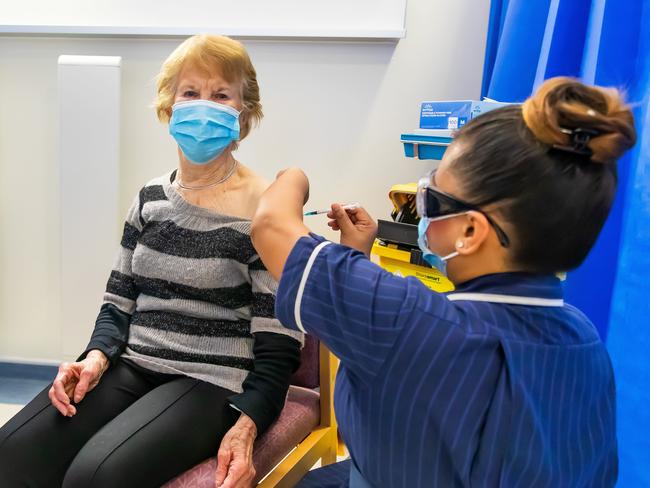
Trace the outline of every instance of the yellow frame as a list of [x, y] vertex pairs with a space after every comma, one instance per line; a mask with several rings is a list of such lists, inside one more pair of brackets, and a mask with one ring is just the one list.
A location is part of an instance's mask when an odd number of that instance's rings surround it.
[[312, 467], [320, 459], [323, 466], [336, 462], [338, 453], [343, 454], [343, 445], [339, 439], [333, 403], [335, 377], [339, 362], [321, 341], [319, 348], [320, 379], [320, 425], [314, 430], [258, 484], [258, 488], [293, 488]]

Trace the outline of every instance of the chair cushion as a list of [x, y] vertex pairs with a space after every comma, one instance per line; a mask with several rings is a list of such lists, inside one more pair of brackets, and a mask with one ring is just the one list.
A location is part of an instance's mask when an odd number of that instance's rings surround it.
[[319, 341], [313, 336], [309, 335], [305, 335], [305, 342], [301, 354], [301, 364], [298, 370], [291, 376], [290, 383], [294, 385], [306, 388], [317, 388], [320, 382], [319, 375]]
[[311, 433], [320, 424], [320, 397], [317, 391], [295, 386], [290, 386], [285, 406], [276, 422], [271, 426], [267, 432], [258, 439], [254, 447], [254, 463], [257, 473], [258, 481], [274, 468], [287, 454]]
[[[286, 403], [279, 417], [266, 433], [256, 440], [254, 447], [253, 461], [256, 471], [256, 482], [263, 478], [276, 465], [320, 423], [320, 413], [319, 394], [313, 390], [294, 386], [290, 386]], [[214, 482], [217, 464], [216, 457], [212, 457], [199, 464], [165, 484], [163, 488], [214, 488]]]

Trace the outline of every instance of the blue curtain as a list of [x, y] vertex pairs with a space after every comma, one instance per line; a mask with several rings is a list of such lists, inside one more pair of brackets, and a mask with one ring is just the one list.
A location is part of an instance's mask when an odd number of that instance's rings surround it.
[[618, 87], [626, 91], [635, 109], [639, 141], [636, 148], [619, 162], [619, 190], [609, 218], [595, 246], [583, 265], [568, 275], [565, 287], [566, 300], [577, 306], [590, 317], [607, 343], [612, 357], [618, 385], [618, 424], [621, 468], [619, 486], [628, 487], [650, 486], [650, 114], [648, 107], [650, 80], [650, 0], [492, 0], [482, 95], [500, 101], [524, 101], [544, 79], [560, 75], [576, 76], [589, 83]]
[[639, 101], [636, 111], [639, 142], [628, 163], [631, 169], [628, 183], [618, 270], [613, 298], [608, 345], [617, 377], [619, 440], [621, 444], [621, 469], [620, 486], [631, 487], [650, 487], [650, 284], [650, 116], [649, 105], [650, 89], [650, 6], [642, 14], [639, 56], [637, 68], [639, 75], [636, 85], [630, 88], [633, 99]]

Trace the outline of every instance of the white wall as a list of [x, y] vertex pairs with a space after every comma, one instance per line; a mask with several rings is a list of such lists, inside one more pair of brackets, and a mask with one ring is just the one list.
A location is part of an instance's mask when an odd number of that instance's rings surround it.
[[[311, 181], [311, 208], [325, 207], [332, 201], [360, 201], [377, 217], [388, 217], [391, 206], [386, 194], [393, 183], [413, 181], [431, 166], [403, 158], [399, 137], [402, 131], [417, 127], [419, 100], [479, 97], [489, 6], [488, 0], [408, 0], [407, 37], [398, 43], [365, 43], [285, 41], [245, 41], [258, 72], [265, 114], [262, 125], [243, 142], [238, 154], [239, 159], [270, 179], [285, 166], [298, 165], [306, 169]], [[179, 43], [178, 39], [95, 39], [0, 37], [0, 358], [59, 361], [62, 356], [62, 324], [59, 315], [60, 250], [57, 103], [57, 57], [61, 54], [122, 55], [121, 214], [125, 213], [133, 197], [144, 182], [176, 166], [175, 143], [156, 119], [151, 104], [154, 97], [154, 78], [165, 56]], [[315, 231], [326, 233], [325, 217], [310, 217]]]

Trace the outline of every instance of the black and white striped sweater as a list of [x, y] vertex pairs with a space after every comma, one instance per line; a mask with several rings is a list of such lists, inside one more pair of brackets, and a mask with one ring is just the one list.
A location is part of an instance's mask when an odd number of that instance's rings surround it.
[[[283, 327], [273, 314], [277, 285], [257, 255], [250, 239], [250, 220], [225, 215], [187, 203], [172, 185], [174, 172], [152, 180], [142, 188], [128, 212], [120, 249], [108, 282], [104, 302], [88, 350], [95, 348], [104, 351], [112, 361], [121, 356], [152, 371], [189, 376], [241, 393], [241, 403], [236, 397], [232, 403], [245, 412], [249, 403], [264, 402], [264, 392], [279, 386], [286, 393], [289, 375], [296, 366], [302, 335]], [[273, 359], [269, 351], [276, 351], [274, 368], [255, 355]], [[278, 361], [287, 363], [281, 375], [278, 369]], [[269, 378], [264, 377], [264, 370], [269, 370]]]

